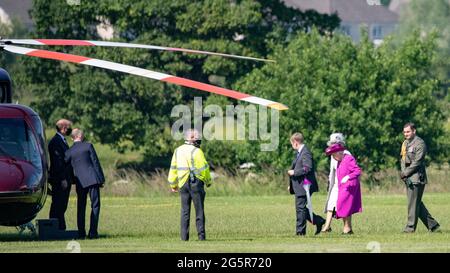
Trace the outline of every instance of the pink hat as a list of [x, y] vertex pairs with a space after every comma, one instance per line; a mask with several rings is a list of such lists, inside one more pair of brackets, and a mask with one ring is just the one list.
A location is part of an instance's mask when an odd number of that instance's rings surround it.
[[338, 143], [334, 143], [336, 144], [333, 144], [325, 149], [325, 152], [327, 156], [331, 155], [332, 154], [338, 152], [346, 150], [344, 149], [346, 148], [342, 145]]

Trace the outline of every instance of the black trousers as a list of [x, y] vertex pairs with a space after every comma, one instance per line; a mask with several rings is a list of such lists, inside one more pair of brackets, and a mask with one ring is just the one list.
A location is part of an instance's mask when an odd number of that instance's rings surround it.
[[[307, 220], [311, 222], [309, 210], [306, 206], [307, 204], [307, 200], [306, 195], [304, 196], [297, 196], [296, 194], [295, 198], [296, 212], [296, 231], [297, 235], [305, 235], [306, 233], [306, 222]], [[325, 219], [320, 216], [313, 214], [313, 223], [314, 225], [321, 224], [325, 222]]]
[[206, 194], [204, 187], [204, 183], [196, 178], [192, 181], [188, 180], [183, 186], [180, 190], [181, 204], [181, 239], [185, 241], [189, 240], [190, 213], [191, 209], [191, 201], [193, 201], [196, 214], [196, 224], [198, 235], [199, 240], [206, 240], [205, 229], [205, 225], [204, 202]]
[[100, 211], [100, 189], [99, 185], [95, 185], [85, 188], [84, 188], [78, 183], [76, 184], [77, 198], [77, 220], [78, 232], [80, 237], [86, 237], [85, 222], [86, 207], [87, 201], [87, 196], [89, 195], [91, 203], [90, 228], [89, 231], [89, 237], [98, 237], [98, 226]]
[[67, 209], [70, 194], [71, 186], [70, 182], [67, 184], [67, 188], [63, 188], [60, 182], [55, 182], [52, 186], [52, 201], [49, 214], [49, 218], [54, 218], [58, 219], [59, 223], [59, 230], [66, 230], [66, 223], [64, 215]]
[[419, 217], [420, 219], [426, 227], [426, 228], [430, 230], [435, 228], [435, 227], [439, 226], [438, 222], [433, 218], [427, 209], [422, 201], [423, 194], [425, 185], [415, 184], [407, 186], [408, 210], [408, 219], [407, 224], [404, 230], [407, 232], [415, 231], [417, 226], [418, 221]]

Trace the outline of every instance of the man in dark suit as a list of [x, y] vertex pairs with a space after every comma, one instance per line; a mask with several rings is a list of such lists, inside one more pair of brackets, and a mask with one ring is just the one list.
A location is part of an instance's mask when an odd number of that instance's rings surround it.
[[71, 131], [72, 122], [65, 119], [57, 120], [56, 127], [57, 132], [55, 135], [49, 142], [48, 147], [50, 158], [49, 182], [52, 187], [51, 188], [52, 201], [50, 209], [49, 218], [56, 218], [59, 222], [59, 230], [66, 230], [66, 224], [64, 215], [67, 209], [68, 202], [71, 188], [71, 175], [72, 171], [69, 164], [66, 164], [64, 159], [65, 153], [69, 148], [65, 136], [70, 135]]
[[66, 153], [65, 158], [66, 162], [70, 163], [73, 169], [74, 177], [76, 185], [77, 199], [77, 221], [79, 237], [82, 239], [86, 237], [85, 224], [85, 216], [87, 199], [87, 195], [89, 194], [91, 205], [90, 228], [88, 236], [90, 239], [94, 239], [98, 238], [98, 225], [100, 210], [100, 191], [99, 189], [105, 181], [103, 171], [94, 148], [92, 144], [88, 142], [84, 142], [84, 135], [82, 130], [78, 129], [74, 129], [71, 136], [74, 141], [73, 145]]
[[291, 137], [290, 141], [293, 149], [297, 151], [296, 156], [292, 163], [291, 168], [288, 172], [290, 179], [290, 184], [289, 189], [290, 193], [295, 195], [296, 213], [297, 218], [296, 227], [296, 234], [300, 236], [306, 235], [306, 219], [316, 225], [316, 230], [315, 235], [319, 234], [325, 222], [323, 218], [313, 213], [313, 219], [311, 219], [310, 212], [306, 205], [307, 205], [307, 193], [304, 187], [305, 184], [309, 184], [309, 191], [311, 195], [314, 192], [318, 191], [318, 186], [315, 175], [312, 155], [308, 148], [304, 144], [304, 136], [300, 133], [294, 133]]

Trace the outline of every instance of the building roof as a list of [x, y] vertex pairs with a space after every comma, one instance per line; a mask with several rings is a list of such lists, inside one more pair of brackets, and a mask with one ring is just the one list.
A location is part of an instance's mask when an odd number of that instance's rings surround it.
[[32, 1], [30, 0], [0, 0], [0, 8], [6, 13], [10, 20], [11, 19], [16, 18], [20, 20], [23, 24], [23, 25], [27, 27], [31, 27], [33, 24], [33, 22], [28, 12], [32, 7]]
[[315, 10], [320, 13], [329, 14], [337, 13], [342, 22], [347, 23], [398, 23], [398, 14], [391, 11], [388, 7], [381, 5], [375, 5], [376, 0], [283, 0], [287, 6], [297, 8], [303, 11], [310, 9]]

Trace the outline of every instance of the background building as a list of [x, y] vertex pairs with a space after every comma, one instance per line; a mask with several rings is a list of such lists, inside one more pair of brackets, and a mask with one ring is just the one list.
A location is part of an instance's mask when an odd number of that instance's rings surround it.
[[398, 23], [399, 19], [398, 13], [404, 0], [391, 1], [390, 5], [395, 7], [392, 11], [388, 6], [382, 5], [382, 1], [378, 0], [284, 0], [286, 5], [292, 7], [305, 11], [311, 9], [320, 13], [331, 14], [336, 13], [341, 20], [340, 31], [352, 37], [355, 42], [360, 41], [360, 31], [361, 27], [368, 27], [369, 38], [376, 43], [380, 42], [395, 29]]

